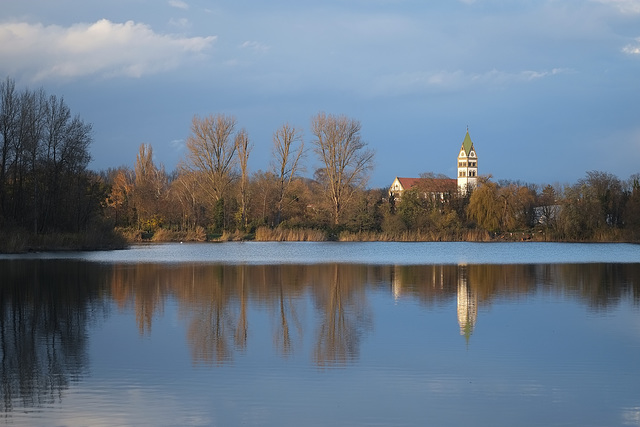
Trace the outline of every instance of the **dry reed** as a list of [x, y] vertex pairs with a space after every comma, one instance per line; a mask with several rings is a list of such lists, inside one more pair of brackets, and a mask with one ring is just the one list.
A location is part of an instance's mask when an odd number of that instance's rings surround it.
[[304, 228], [298, 229], [285, 229], [279, 228], [273, 229], [266, 227], [261, 227], [256, 230], [255, 237], [255, 241], [325, 241], [327, 240], [325, 232], [320, 230]]

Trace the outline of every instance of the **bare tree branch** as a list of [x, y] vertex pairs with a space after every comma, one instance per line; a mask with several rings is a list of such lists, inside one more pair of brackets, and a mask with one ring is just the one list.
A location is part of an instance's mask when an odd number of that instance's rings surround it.
[[283, 200], [288, 189], [299, 168], [299, 164], [304, 152], [304, 146], [301, 131], [288, 124], [285, 124], [273, 134], [273, 160], [272, 169], [278, 181], [278, 195], [276, 225], [280, 223], [283, 209]]
[[336, 116], [320, 113], [312, 119], [312, 132], [315, 137], [314, 143], [315, 151], [324, 166], [324, 174], [318, 174], [324, 177], [324, 185], [326, 194], [332, 204], [334, 224], [339, 224], [340, 215], [344, 207], [351, 199], [355, 191], [364, 187], [368, 178], [368, 173], [373, 166], [374, 151], [367, 149], [367, 144], [360, 137], [361, 125], [359, 121], [342, 116]]

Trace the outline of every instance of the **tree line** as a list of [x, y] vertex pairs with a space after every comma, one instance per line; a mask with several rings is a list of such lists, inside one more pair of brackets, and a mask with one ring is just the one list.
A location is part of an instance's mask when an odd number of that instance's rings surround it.
[[[271, 156], [267, 170], [250, 171], [248, 166], [253, 144], [247, 130], [240, 127], [235, 117], [222, 114], [193, 117], [184, 155], [174, 172], [154, 162], [152, 145], [141, 143], [133, 168], [124, 166], [97, 172], [88, 169], [92, 127], [70, 111], [63, 99], [40, 90], [16, 90], [14, 81], [8, 78], [0, 84], [0, 231], [20, 229], [35, 235], [66, 232], [85, 234], [92, 230], [118, 230], [132, 240], [146, 239], [165, 240], [257, 239], [262, 240], [465, 240], [520, 239], [581, 241], [640, 241], [640, 173], [623, 180], [608, 172], [590, 171], [574, 184], [539, 185], [481, 177], [479, 187], [463, 195], [442, 175], [423, 173], [417, 185], [396, 198], [385, 188], [369, 189], [366, 182], [373, 167], [374, 153], [362, 138], [360, 121], [343, 115], [319, 113], [311, 118], [311, 142], [305, 145], [303, 129], [284, 123], [271, 134]], [[313, 154], [320, 167], [309, 173], [304, 163]]]
[[[319, 113], [311, 120], [312, 148], [322, 166], [314, 172], [313, 178], [305, 178], [302, 174], [307, 153], [301, 129], [286, 123], [273, 132], [270, 164], [268, 170], [249, 173], [248, 162], [253, 145], [246, 130], [239, 127], [234, 117], [220, 114], [192, 118], [190, 134], [186, 141], [186, 154], [174, 172], [167, 173], [163, 166], [154, 164], [152, 145], [141, 144], [133, 168], [121, 167], [104, 172], [103, 177], [111, 189], [105, 213], [115, 226], [134, 231], [138, 234], [170, 236], [175, 232], [188, 239], [203, 240], [206, 236], [231, 233], [242, 238], [254, 234], [258, 228], [315, 229], [330, 230], [343, 228], [349, 224], [358, 200], [370, 198], [366, 185], [373, 163], [374, 153], [361, 138], [361, 122], [345, 116]], [[364, 206], [373, 216], [378, 195]]]
[[235, 131], [236, 119], [222, 115], [214, 115], [204, 118], [194, 117], [191, 135], [187, 141], [187, 154], [176, 171], [169, 174], [153, 163], [151, 146], [142, 144], [133, 169], [123, 167], [109, 171], [105, 177], [112, 189], [107, 213], [116, 226], [137, 230], [138, 237], [155, 235], [157, 240], [177, 238], [169, 230], [188, 240], [204, 240], [209, 236], [226, 235], [222, 239], [242, 238], [306, 240], [492, 240], [637, 241], [640, 237], [640, 173], [625, 181], [608, 172], [590, 171], [574, 184], [537, 185], [505, 180], [494, 181], [491, 176], [481, 176], [477, 188], [465, 194], [459, 193], [454, 180], [432, 173], [424, 173], [413, 188], [396, 198], [385, 189], [365, 188], [368, 171], [372, 168], [373, 153], [361, 139], [359, 122], [344, 116], [320, 114], [312, 118], [313, 151], [322, 166], [309, 179], [301, 174], [306, 153], [300, 130], [285, 123], [273, 133], [271, 167], [266, 171], [247, 172], [247, 161], [252, 146], [245, 130]]
[[107, 194], [107, 188], [97, 174], [87, 169], [90, 159], [89, 147], [92, 140], [92, 126], [77, 115], [73, 115], [64, 98], [47, 94], [44, 90], [16, 89], [14, 80], [8, 78], [0, 83], [0, 230], [20, 228], [35, 234], [43, 234], [55, 232], [83, 232], [96, 223], [102, 215], [101, 201]]

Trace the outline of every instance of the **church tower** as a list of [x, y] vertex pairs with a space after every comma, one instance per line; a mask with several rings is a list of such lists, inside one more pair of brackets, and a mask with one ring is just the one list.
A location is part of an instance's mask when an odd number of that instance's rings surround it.
[[469, 191], [477, 187], [478, 173], [477, 155], [473, 143], [470, 138], [468, 128], [458, 156], [458, 172], [457, 183], [460, 194], [465, 195]]

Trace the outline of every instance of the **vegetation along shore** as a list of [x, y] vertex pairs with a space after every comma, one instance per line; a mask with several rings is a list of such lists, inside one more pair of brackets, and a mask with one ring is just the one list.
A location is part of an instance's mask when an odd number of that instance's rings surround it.
[[[221, 114], [193, 117], [185, 155], [174, 172], [154, 163], [152, 145], [141, 144], [133, 168], [124, 166], [100, 171], [89, 170], [92, 125], [73, 114], [63, 99], [40, 90], [17, 89], [12, 78], [0, 82], [0, 252], [78, 249], [82, 250], [122, 248], [134, 241], [226, 241], [231, 240], [286, 241], [488, 241], [503, 240], [640, 242], [640, 173], [622, 180], [610, 172], [586, 171], [584, 177], [572, 184], [536, 184], [494, 179], [489, 175], [477, 176], [477, 186], [469, 190], [433, 188], [444, 177], [427, 171], [399, 198], [386, 188], [369, 188], [366, 183], [374, 164], [375, 154], [361, 137], [361, 123], [354, 118], [320, 112], [311, 119], [309, 148], [302, 138], [303, 130], [285, 123], [271, 134], [272, 154], [267, 170], [250, 171], [248, 166], [253, 142], [234, 117]], [[319, 167], [305, 177], [305, 161], [313, 155]]]

